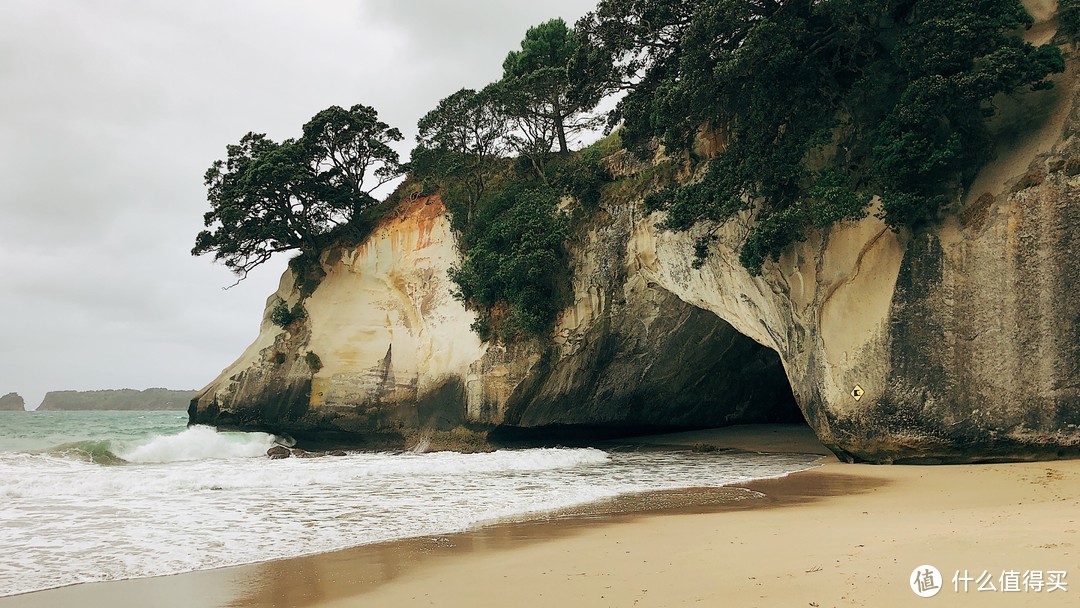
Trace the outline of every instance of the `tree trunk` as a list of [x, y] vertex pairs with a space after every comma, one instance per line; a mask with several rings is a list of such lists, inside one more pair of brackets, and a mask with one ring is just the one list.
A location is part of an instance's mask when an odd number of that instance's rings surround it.
[[564, 117], [560, 114], [556, 114], [555, 121], [555, 125], [560, 148], [560, 152], [565, 154], [569, 151], [566, 138], [564, 123]]

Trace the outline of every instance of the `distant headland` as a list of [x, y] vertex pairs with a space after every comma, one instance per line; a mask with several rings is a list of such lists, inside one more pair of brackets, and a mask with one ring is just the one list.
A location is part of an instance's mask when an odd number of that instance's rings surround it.
[[161, 388], [149, 388], [141, 391], [132, 389], [81, 391], [68, 390], [64, 391], [52, 391], [47, 393], [37, 411], [90, 410], [182, 410], [186, 410], [195, 390], [172, 390]]

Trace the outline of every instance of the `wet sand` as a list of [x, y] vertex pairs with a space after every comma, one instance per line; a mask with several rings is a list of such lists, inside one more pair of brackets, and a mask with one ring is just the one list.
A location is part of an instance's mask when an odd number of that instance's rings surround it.
[[[49, 606], [274, 607], [421, 606], [786, 606], [910, 606], [925, 601], [950, 606], [1074, 606], [1080, 593], [1080, 461], [932, 467], [847, 465], [828, 457], [821, 468], [780, 479], [756, 482], [733, 489], [659, 493], [632, 497], [531, 522], [501, 524], [467, 533], [372, 545], [337, 552], [175, 576], [82, 585], [0, 599], [0, 608]], [[747, 427], [648, 439], [655, 445], [707, 444], [727, 448], [814, 452], [823, 450], [804, 429], [796, 427]], [[1066, 571], [1067, 592], [1001, 592], [1000, 576], [1007, 571]], [[934, 599], [920, 600], [907, 585], [913, 570], [923, 564], [935, 565], [945, 577], [942, 591]], [[953, 591], [952, 576], [958, 570], [976, 578], [986, 570], [998, 591], [977, 591], [973, 581], [966, 593]]]

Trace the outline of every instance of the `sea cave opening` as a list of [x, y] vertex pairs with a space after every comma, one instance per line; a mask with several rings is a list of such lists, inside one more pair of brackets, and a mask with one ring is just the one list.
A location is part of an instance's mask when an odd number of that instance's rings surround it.
[[506, 423], [492, 432], [490, 439], [501, 442], [533, 442], [541, 438], [545, 443], [581, 444], [627, 437], [730, 427], [738, 425], [779, 424], [809, 426], [797, 403], [779, 354], [744, 335], [714, 313], [686, 303], [665, 292], [658, 308], [662, 313], [624, 323], [613, 322], [601, 332], [589, 336], [567, 373], [565, 361], [508, 410]]

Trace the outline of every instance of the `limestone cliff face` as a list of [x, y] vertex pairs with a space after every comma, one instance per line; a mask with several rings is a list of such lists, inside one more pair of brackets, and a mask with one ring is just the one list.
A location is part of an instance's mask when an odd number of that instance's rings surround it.
[[[268, 304], [259, 339], [193, 400], [189, 411], [192, 422], [286, 433], [308, 443], [400, 444], [407, 429], [465, 426], [503, 431], [571, 427], [629, 431], [791, 419], [793, 399], [820, 439], [843, 459], [879, 462], [959, 462], [1080, 456], [1080, 160], [1080, 101], [1073, 67], [1050, 95], [1000, 102], [997, 159], [983, 170], [943, 224], [914, 233], [893, 233], [875, 215], [811, 235], [754, 278], [739, 265], [737, 255], [750, 215], [685, 233], [669, 232], [635, 200], [610, 203], [578, 230], [571, 245], [574, 303], [561, 314], [552, 339], [505, 346], [482, 343], [470, 329], [474, 316], [454, 299], [446, 270], [460, 260], [449, 222], [438, 199], [422, 199], [403, 206], [358, 247], [327, 250], [320, 261], [326, 276], [304, 303], [308, 316], [284, 329], [270, 323], [270, 312], [279, 299], [294, 305], [301, 297], [288, 272]], [[694, 242], [705, 234], [717, 237], [703, 268], [692, 268]], [[1049, 38], [1054, 32], [1041, 23], [1030, 34]], [[309, 365], [307, 352], [316, 354], [323, 367]]]
[[[271, 323], [271, 310], [281, 300], [293, 307], [302, 298], [291, 271], [286, 271], [277, 292], [269, 298], [259, 337], [242, 356], [192, 401], [191, 420], [241, 428], [262, 428], [316, 442], [358, 443], [405, 427], [457, 425], [465, 420], [460, 396], [469, 365], [482, 357], [486, 348], [469, 328], [475, 316], [452, 298], [447, 269], [459, 258], [443, 206], [437, 199], [421, 199], [399, 209], [356, 248], [337, 248], [323, 254], [321, 263], [326, 274], [310, 296], [303, 301], [306, 316], [283, 329]], [[310, 365], [308, 352], [318, 357], [319, 365]], [[448, 390], [459, 403], [441, 397]]]
[[1051, 458], [1080, 455], [1080, 256], [1076, 253], [1080, 238], [1080, 104], [1073, 72], [1038, 106], [1025, 105], [1028, 130], [1001, 145], [997, 159], [974, 181], [957, 215], [923, 233], [896, 235], [873, 217], [812, 236], [754, 278], [735, 262], [746, 217], [733, 220], [714, 232], [720, 239], [704, 268], [694, 271], [686, 253], [705, 229], [683, 234], [658, 231], [653, 217], [637, 220], [626, 263], [634, 272], [692, 304], [726, 319], [739, 331], [779, 353], [800, 406], [821, 440], [844, 459], [880, 462], [961, 462], [1000, 459]]
[[25, 404], [23, 398], [16, 393], [8, 393], [0, 397], [0, 411], [25, 411]]
[[[286, 272], [276, 293], [269, 298], [259, 337], [238, 360], [195, 397], [189, 410], [192, 421], [233, 428], [262, 429], [291, 436], [308, 445], [381, 445], [401, 443], [409, 429], [447, 430], [462, 425], [506, 429], [573, 427], [612, 433], [784, 420], [799, 417], [777, 356], [740, 334], [715, 315], [687, 304], [666, 291], [627, 275], [623, 260], [631, 234], [629, 206], [616, 208], [619, 218], [599, 219], [581, 232], [582, 244], [573, 248], [575, 303], [562, 314], [554, 340], [504, 345], [483, 344], [470, 328], [475, 316], [453, 297], [447, 270], [460, 259], [444, 207], [436, 197], [407, 203], [385, 221], [358, 247], [327, 250], [320, 261], [326, 274], [312, 294], [302, 301], [307, 315], [283, 329], [271, 323], [271, 311], [281, 300], [292, 306], [302, 299], [291, 272]], [[316, 354], [322, 367], [309, 365], [308, 352]]]

